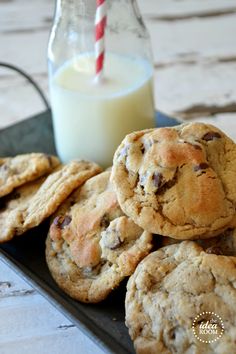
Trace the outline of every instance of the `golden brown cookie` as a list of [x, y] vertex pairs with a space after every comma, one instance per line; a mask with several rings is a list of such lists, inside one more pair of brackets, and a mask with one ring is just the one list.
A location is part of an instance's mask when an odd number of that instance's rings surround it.
[[77, 300], [84, 302], [96, 303], [105, 299], [112, 290], [117, 287], [124, 278], [132, 274], [140, 260], [148, 254], [151, 248], [152, 235], [144, 231], [131, 220], [124, 215], [120, 208], [115, 194], [109, 180], [111, 172], [107, 171], [90, 179], [80, 188], [73, 193], [58, 210], [51, 225], [46, 244], [46, 258], [51, 274], [59, 286], [68, 294]]
[[178, 239], [187, 239], [208, 238], [219, 234], [229, 227], [236, 215], [236, 144], [221, 131], [214, 126], [201, 123], [191, 123], [169, 128], [154, 129], [132, 133], [126, 137], [116, 152], [112, 172], [112, 178], [120, 205], [125, 213], [130, 217], [141, 227], [150, 232]]
[[[152, 354], [156, 353], [167, 354], [175, 353], [180, 354], [220, 354], [235, 353], [236, 331], [236, 258], [204, 253], [201, 247], [194, 242], [185, 241], [178, 244], [165, 247], [147, 256], [138, 266], [135, 272], [128, 280], [126, 300], [126, 322], [137, 353], [142, 354]], [[200, 329], [209, 324], [215, 323], [216, 333], [205, 331], [200, 334]]]
[[58, 164], [59, 166], [59, 161], [56, 157], [41, 153], [33, 153], [29, 154], [19, 155], [15, 157], [0, 158], [0, 198], [12, 192], [16, 188], [28, 182], [35, 180], [40, 177], [51, 172]]
[[93, 163], [84, 161], [72, 161], [66, 165], [58, 167], [55, 172], [50, 175], [24, 185], [14, 190], [10, 195], [0, 199], [0, 242], [7, 242], [15, 236], [19, 235], [32, 228], [37, 226], [45, 219], [54, 213], [63, 201], [71, 194], [73, 190], [84, 183], [87, 179], [101, 171], [100, 167]]

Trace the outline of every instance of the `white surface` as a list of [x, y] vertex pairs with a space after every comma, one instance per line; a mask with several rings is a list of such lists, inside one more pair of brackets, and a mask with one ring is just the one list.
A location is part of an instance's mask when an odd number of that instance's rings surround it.
[[[156, 107], [169, 114], [173, 114], [189, 120], [193, 118], [215, 124], [225, 131], [236, 140], [236, 91], [235, 87], [236, 77], [236, 48], [235, 44], [236, 22], [236, 0], [138, 0], [152, 38], [155, 62]], [[98, 354], [102, 353], [98, 348], [40, 295], [27, 284], [15, 273], [0, 261], [0, 354], [62, 354], [67, 353], [74, 354]], [[40, 84], [43, 89], [47, 91], [46, 47], [53, 14], [53, 0], [5, 0], [0, 3], [0, 60], [15, 64], [29, 72]], [[18, 121], [43, 109], [42, 103], [31, 87], [23, 80], [11, 72], [0, 68], [0, 128]], [[211, 112], [226, 112], [230, 113], [219, 113], [212, 117]]]
[[74, 354], [102, 354], [103, 352], [88, 338], [84, 335], [68, 320], [35, 290], [33, 289], [0, 259], [0, 354], [44, 354], [48, 353], [63, 354], [67, 353]]

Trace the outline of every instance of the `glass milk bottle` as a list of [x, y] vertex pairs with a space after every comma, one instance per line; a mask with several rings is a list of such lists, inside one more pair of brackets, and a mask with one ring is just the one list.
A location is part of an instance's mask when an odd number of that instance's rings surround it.
[[77, 157], [94, 161], [105, 167], [111, 165], [114, 152], [127, 133], [155, 126], [154, 125], [153, 78], [153, 69], [149, 36], [141, 17], [135, 0], [57, 0], [54, 23], [49, 42], [48, 57], [50, 92], [55, 141], [58, 154], [64, 163]]

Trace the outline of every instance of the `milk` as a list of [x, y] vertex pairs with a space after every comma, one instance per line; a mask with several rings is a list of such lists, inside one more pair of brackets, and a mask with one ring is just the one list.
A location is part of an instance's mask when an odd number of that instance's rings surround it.
[[51, 102], [53, 118], [54, 131], [57, 151], [63, 162], [78, 158], [88, 159], [96, 162], [104, 167], [111, 165], [114, 152], [127, 133], [154, 126], [154, 111], [152, 85], [152, 69], [147, 61], [128, 58], [108, 53], [106, 57], [104, 76], [102, 83], [96, 83], [94, 79], [95, 61], [93, 54], [87, 54], [77, 57], [63, 65], [51, 78], [50, 85]]

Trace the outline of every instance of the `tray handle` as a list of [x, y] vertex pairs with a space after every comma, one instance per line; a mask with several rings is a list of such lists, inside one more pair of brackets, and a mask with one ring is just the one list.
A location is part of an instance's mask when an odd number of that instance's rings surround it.
[[46, 97], [41, 89], [34, 79], [31, 76], [21, 69], [11, 64], [6, 63], [4, 62], [0, 62], [0, 66], [12, 70], [16, 72], [20, 75], [24, 77], [35, 89], [38, 93], [42, 100], [47, 110], [50, 109], [50, 106], [46, 98]]

